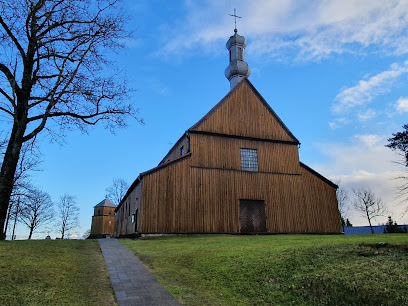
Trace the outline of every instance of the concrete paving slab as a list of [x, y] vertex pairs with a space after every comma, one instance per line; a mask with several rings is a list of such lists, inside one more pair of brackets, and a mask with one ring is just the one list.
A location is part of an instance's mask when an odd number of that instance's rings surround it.
[[140, 306], [153, 305], [181, 305], [157, 280], [144, 266], [136, 256], [135, 256], [116, 239], [111, 238], [109, 239], [99, 239], [100, 246], [105, 259], [117, 300], [120, 306], [125, 306], [136, 305]]

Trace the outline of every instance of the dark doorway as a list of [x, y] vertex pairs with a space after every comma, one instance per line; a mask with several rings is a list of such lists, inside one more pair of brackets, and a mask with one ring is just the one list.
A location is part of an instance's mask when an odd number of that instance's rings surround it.
[[138, 209], [136, 209], [134, 216], [135, 220], [134, 218], [135, 228], [135, 232], [138, 232]]
[[266, 223], [265, 206], [264, 200], [244, 200], [240, 199], [240, 213], [241, 233], [262, 233], [267, 231], [266, 227]]

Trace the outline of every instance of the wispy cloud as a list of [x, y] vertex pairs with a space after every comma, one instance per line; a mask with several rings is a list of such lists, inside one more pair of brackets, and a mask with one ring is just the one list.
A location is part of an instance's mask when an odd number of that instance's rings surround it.
[[398, 112], [403, 113], [408, 112], [408, 97], [400, 97], [397, 101], [395, 106]]
[[332, 173], [333, 175], [348, 174], [358, 171], [365, 171], [371, 173], [379, 173], [389, 171], [393, 161], [397, 158], [395, 153], [385, 146], [387, 137], [385, 136], [374, 134], [359, 134], [351, 137], [348, 141], [340, 143], [326, 143], [318, 145], [318, 149], [325, 155], [328, 157], [330, 166], [329, 173]]
[[334, 105], [333, 106], [333, 111], [338, 114], [349, 110], [357, 106], [361, 106], [370, 103], [373, 99], [379, 95], [389, 92], [397, 79], [403, 74], [408, 72], [408, 61], [400, 65], [400, 64], [395, 63], [390, 66], [390, 69], [379, 73], [366, 79], [359, 81], [357, 85], [344, 89], [336, 96]]
[[376, 115], [376, 111], [373, 109], [368, 109], [364, 111], [360, 111], [358, 114], [358, 119], [362, 122], [364, 122], [375, 117]]
[[344, 118], [337, 118], [333, 121], [329, 122], [328, 123], [331, 129], [334, 130], [339, 128], [343, 126], [349, 122], [349, 120], [348, 119], [343, 117]]
[[[367, 48], [373, 45], [377, 46], [375, 53], [380, 49], [384, 52], [395, 54], [404, 54], [408, 52], [408, 40], [407, 36], [408, 20], [408, 1], [388, 0], [334, 0], [302, 1], [286, 0], [256, 1], [244, 0], [236, 4], [238, 14], [244, 17], [238, 20], [238, 30], [248, 38], [248, 51], [254, 55], [275, 57], [289, 56], [294, 59], [305, 61], [310, 60], [316, 60], [334, 54], [349, 52], [367, 52]], [[214, 50], [211, 46], [223, 44], [228, 34], [232, 34], [233, 20], [228, 15], [231, 11], [231, 3], [227, 1], [212, 0], [198, 1], [185, 1], [186, 12], [185, 18], [176, 21], [166, 29], [166, 43], [162, 48], [163, 53], [184, 53], [194, 50]]]

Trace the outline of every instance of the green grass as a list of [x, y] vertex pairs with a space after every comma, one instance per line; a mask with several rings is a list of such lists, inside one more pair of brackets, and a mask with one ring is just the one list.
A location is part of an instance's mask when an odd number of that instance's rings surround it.
[[102, 253], [101, 253], [98, 241], [94, 240], [89, 241], [67, 240], [44, 240], [40, 241], [0, 241], [0, 305], [116, 305], [115, 299]]
[[[388, 234], [382, 235], [331, 236], [307, 235], [251, 236], [210, 235], [183, 237], [170, 237], [141, 240], [120, 240], [124, 245], [136, 254], [170, 292], [183, 303], [189, 305], [399, 305], [408, 305], [408, 234]], [[387, 246], [378, 246], [377, 242], [387, 242]]]

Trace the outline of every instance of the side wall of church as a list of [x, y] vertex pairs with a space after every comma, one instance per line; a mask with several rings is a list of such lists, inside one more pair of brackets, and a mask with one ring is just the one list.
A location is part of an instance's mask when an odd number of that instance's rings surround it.
[[139, 182], [133, 189], [122, 201], [119, 208], [117, 209], [116, 216], [115, 236], [131, 235], [139, 231], [140, 223], [140, 216], [142, 197], [142, 182]]

